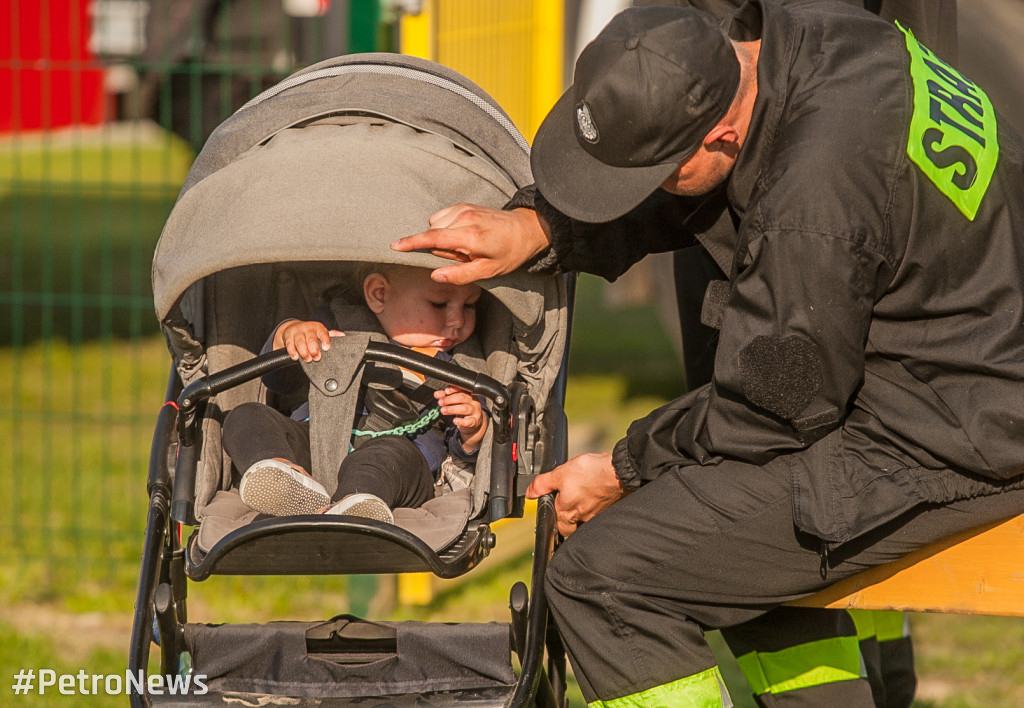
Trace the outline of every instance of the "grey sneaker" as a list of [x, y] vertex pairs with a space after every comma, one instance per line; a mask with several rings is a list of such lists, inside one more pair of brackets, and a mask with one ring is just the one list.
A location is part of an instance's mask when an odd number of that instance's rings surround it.
[[348, 495], [323, 513], [333, 515], [345, 515], [366, 518], [390, 524], [394, 524], [394, 517], [391, 510], [383, 500], [372, 494], [359, 493]]
[[269, 459], [256, 462], [243, 474], [239, 487], [239, 493], [242, 500], [249, 507], [259, 512], [275, 516], [286, 516], [318, 513], [321, 509], [330, 504], [330, 497], [323, 486], [307, 475], [278, 460]]

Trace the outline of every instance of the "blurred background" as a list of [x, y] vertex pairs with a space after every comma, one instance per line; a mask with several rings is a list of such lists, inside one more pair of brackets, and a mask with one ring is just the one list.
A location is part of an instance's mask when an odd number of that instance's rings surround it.
[[[170, 364], [153, 310], [150, 280], [151, 254], [189, 166], [212, 129], [246, 101], [297, 69], [345, 52], [396, 51], [432, 59], [460, 71], [492, 94], [529, 139], [571, 78], [572, 63], [579, 50], [626, 1], [585, 0], [0, 0], [0, 704], [70, 705], [59, 696], [12, 696], [10, 678], [22, 667], [51, 668], [63, 672], [111, 673], [124, 671], [145, 519], [149, 444]], [[671, 261], [646, 260], [612, 287], [585, 276], [580, 282], [572, 348], [567, 406], [572, 453], [608, 449], [632, 420], [685, 390], [671, 278]], [[458, 582], [420, 576], [328, 578], [216, 578], [190, 586], [190, 620], [211, 622], [325, 618], [347, 611], [397, 619], [507, 620], [507, 591], [515, 580], [528, 579], [530, 518], [499, 524], [496, 562]], [[921, 706], [1024, 706], [1024, 624], [1005, 618], [914, 616]], [[1020, 76], [1024, 75], [1024, 0], [964, 0], [959, 3], [959, 66], [987, 90], [1007, 119], [1023, 127]], [[737, 705], [752, 705], [736, 671], [727, 669]], [[118, 706], [125, 701], [104, 696], [72, 701]], [[712, 636], [726, 666], [730, 659]]]

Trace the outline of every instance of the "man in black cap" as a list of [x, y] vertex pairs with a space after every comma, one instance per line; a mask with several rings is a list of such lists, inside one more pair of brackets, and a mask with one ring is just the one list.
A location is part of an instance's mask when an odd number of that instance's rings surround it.
[[[914, 663], [914, 652], [908, 618], [904, 612], [876, 610], [848, 610], [856, 627], [861, 656], [872, 691], [876, 708], [910, 708], [918, 685]], [[712, 281], [727, 280], [727, 275], [700, 244], [676, 250], [671, 254], [686, 383], [689, 390], [708, 383], [712, 378], [718, 331], [701, 323], [702, 302]], [[867, 9], [889, 21], [894, 21], [911, 30], [919, 40], [948, 62], [957, 65], [957, 23], [956, 0], [844, 0], [849, 4]], [[743, 0], [634, 0], [634, 6], [666, 6], [695, 7], [723, 20], [743, 4]]]
[[579, 58], [573, 85], [540, 127], [532, 159], [537, 189], [522, 191], [503, 213], [460, 204], [432, 217], [432, 230], [397, 242], [397, 249], [426, 248], [464, 262], [435, 271], [434, 278], [450, 282], [489, 277], [526, 263], [535, 270], [575, 269], [614, 279], [646, 254], [700, 242], [730, 277], [704, 299], [704, 320], [720, 330], [713, 381], [634, 422], [611, 454], [579, 456], [533, 482], [531, 496], [558, 491], [559, 530], [570, 537], [554, 556], [547, 579], [548, 598], [586, 699], [603, 706], [722, 706], [730, 703], [702, 631], [721, 627], [762, 705], [872, 706], [852, 627], [846, 614], [779, 606], [943, 537], [1024, 511], [1024, 240], [1024, 142], [998, 119], [984, 91], [903, 30], [844, 4], [749, 1], [721, 28], [707, 14], [681, 8], [636, 8], [619, 14]]

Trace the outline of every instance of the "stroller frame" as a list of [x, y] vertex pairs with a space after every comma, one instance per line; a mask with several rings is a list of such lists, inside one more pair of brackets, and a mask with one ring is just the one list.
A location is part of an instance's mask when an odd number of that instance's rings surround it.
[[[344, 56], [307, 68], [251, 101], [215, 131], [193, 165], [154, 255], [154, 299], [174, 360], [153, 436], [147, 484], [149, 506], [128, 667], [145, 681], [153, 644], [159, 647], [161, 676], [183, 678], [194, 655], [197, 677], [227, 643], [273, 645], [276, 663], [233, 674], [204, 694], [145, 691], [131, 694], [131, 705], [207, 706], [221, 703], [230, 688], [245, 691], [238, 697], [287, 696], [291, 705], [563, 706], [567, 658], [544, 599], [544, 572], [558, 541], [552, 497], [538, 499], [530, 588], [520, 581], [509, 590], [509, 624], [459, 625], [478, 638], [449, 669], [420, 667], [417, 651], [398, 652], [406, 673], [349, 682], [348, 669], [314, 674], [290, 667], [291, 656], [307, 657], [268, 625], [228, 626], [230, 639], [215, 627], [187, 623], [187, 584], [216, 574], [265, 575], [430, 572], [447, 579], [475, 569], [496, 543], [489, 524], [507, 516], [521, 516], [528, 482], [566, 460], [564, 397], [573, 279], [511, 274], [484, 283], [497, 318], [477, 330], [485, 375], [373, 340], [349, 354], [363, 362], [406, 368], [489, 399], [492, 421], [473, 487], [469, 522], [452, 542], [431, 545], [399, 526], [341, 516], [297, 516], [250, 521], [208, 511], [227, 485], [217, 417], [254, 395], [261, 375], [294, 363], [282, 350], [255, 357], [264, 328], [249, 312], [268, 318], [295, 316], [272, 308], [323, 295], [340, 262], [392, 262], [431, 268], [446, 262], [427, 253], [397, 254], [386, 247], [393, 239], [416, 231], [436, 209], [461, 200], [498, 207], [530, 181], [527, 144], [497, 104], [472, 82], [437, 64], [397, 54]], [[232, 522], [215, 528], [200, 548], [198, 530], [185, 542], [181, 530], [212, 517]], [[224, 287], [244, 298], [244, 326], [237, 324], [239, 310], [206, 295]], [[301, 252], [281, 236], [283, 228], [301, 234]], [[397, 622], [426, 636], [440, 627]], [[506, 649], [519, 658], [520, 670], [516, 675]], [[249, 287], [257, 287], [262, 305], [251, 299]], [[474, 664], [479, 649], [490, 658]]]

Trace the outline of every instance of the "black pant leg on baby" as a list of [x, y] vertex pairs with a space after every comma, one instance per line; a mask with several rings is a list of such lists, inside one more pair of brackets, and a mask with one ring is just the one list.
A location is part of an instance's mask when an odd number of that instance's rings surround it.
[[285, 459], [311, 472], [311, 461], [308, 422], [294, 420], [274, 409], [261, 403], [249, 402], [234, 408], [225, 419], [222, 437], [222, 445], [234, 463], [233, 482], [237, 486], [241, 474], [253, 464], [261, 460], [275, 458]]
[[338, 501], [351, 493], [370, 493], [380, 498], [391, 508], [416, 508], [434, 497], [433, 478], [423, 455], [413, 442], [403, 436], [388, 436], [376, 437], [363, 442], [346, 457], [339, 471], [338, 486], [332, 500]]

